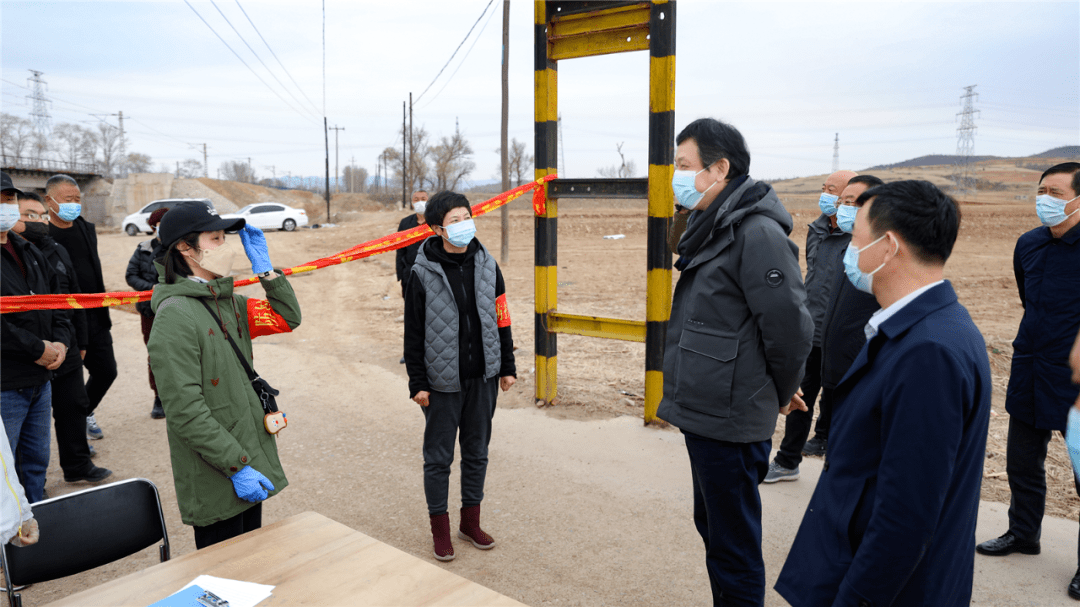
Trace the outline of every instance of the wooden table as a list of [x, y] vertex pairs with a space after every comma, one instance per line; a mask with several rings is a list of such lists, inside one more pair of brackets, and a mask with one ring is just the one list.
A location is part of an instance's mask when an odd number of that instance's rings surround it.
[[286, 605], [364, 605], [441, 606], [445, 605], [516, 606], [523, 604], [390, 546], [314, 512], [305, 512], [236, 538], [171, 560], [56, 601], [49, 606], [74, 606], [99, 605], [144, 607], [177, 591], [201, 574], [275, 586], [272, 596], [258, 605], [267, 607]]

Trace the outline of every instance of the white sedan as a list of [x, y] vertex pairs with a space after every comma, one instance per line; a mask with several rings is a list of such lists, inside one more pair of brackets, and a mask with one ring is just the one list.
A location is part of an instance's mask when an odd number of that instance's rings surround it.
[[236, 213], [223, 215], [222, 218], [244, 218], [247, 224], [257, 227], [263, 230], [272, 229], [279, 229], [287, 231], [294, 231], [298, 226], [307, 226], [308, 222], [305, 210], [298, 209], [279, 203], [256, 203], [244, 207]]

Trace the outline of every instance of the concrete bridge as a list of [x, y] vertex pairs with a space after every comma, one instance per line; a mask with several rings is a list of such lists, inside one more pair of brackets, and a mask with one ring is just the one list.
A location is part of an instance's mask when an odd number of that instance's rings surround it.
[[112, 188], [112, 183], [104, 178], [96, 164], [88, 163], [74, 163], [42, 158], [3, 156], [0, 160], [0, 168], [11, 177], [14, 185], [22, 191], [35, 192], [43, 196], [45, 185], [48, 179], [57, 174], [64, 174], [74, 179], [79, 185], [82, 195], [83, 217], [96, 224], [110, 225], [111, 221], [108, 199]]

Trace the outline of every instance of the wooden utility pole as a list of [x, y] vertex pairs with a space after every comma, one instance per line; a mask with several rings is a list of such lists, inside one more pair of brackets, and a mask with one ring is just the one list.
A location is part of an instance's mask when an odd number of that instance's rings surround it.
[[339, 150], [338, 131], [345, 130], [345, 128], [336, 126], [331, 128], [331, 130], [335, 130], [335, 166], [334, 183], [339, 194], [341, 190], [340, 185], [339, 158]]
[[[504, 0], [503, 5], [502, 64], [502, 103], [501, 126], [501, 157], [502, 179], [502, 191], [506, 193], [510, 188], [509, 160], [508, 147], [508, 84], [509, 28], [510, 0]], [[501, 212], [501, 249], [500, 262], [504, 267], [508, 264], [509, 250], [509, 205], [503, 205]]]
[[330, 201], [331, 197], [330, 192], [329, 167], [328, 138], [328, 130], [329, 130], [327, 118], [324, 116], [325, 155], [325, 170], [326, 190], [325, 194], [327, 218], [326, 222], [331, 224], [331, 218]]
[[407, 182], [406, 174], [408, 147], [407, 117], [407, 111], [406, 104], [403, 100], [403, 129], [402, 127], [403, 139], [402, 173], [402, 209], [407, 208], [406, 194]]
[[[413, 155], [415, 155], [415, 142], [413, 139], [413, 107], [412, 94], [410, 91], [409, 96], [409, 123], [408, 128], [409, 148], [410, 154], [408, 158], [409, 182], [410, 189], [413, 188], [414, 169], [413, 162]], [[402, 207], [406, 209], [410, 207]]]

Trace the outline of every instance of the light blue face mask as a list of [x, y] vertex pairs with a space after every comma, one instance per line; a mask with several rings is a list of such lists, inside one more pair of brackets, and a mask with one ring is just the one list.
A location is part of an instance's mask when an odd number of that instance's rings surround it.
[[10, 231], [13, 227], [20, 219], [20, 213], [18, 204], [0, 204], [0, 232], [5, 232]]
[[1043, 226], [1052, 227], [1058, 225], [1080, 210], [1080, 208], [1067, 215], [1064, 212], [1066, 206], [1073, 201], [1080, 197], [1075, 197], [1069, 201], [1065, 201], [1046, 194], [1036, 195], [1036, 212]]
[[873, 275], [879, 271], [887, 262], [884, 262], [871, 272], [867, 273], [861, 271], [858, 264], [859, 260], [859, 254], [869, 248], [875, 245], [886, 237], [887, 233], [871, 243], [860, 249], [857, 248], [850, 244], [845, 253], [843, 261], [846, 275], [850, 282], [860, 291], [872, 295], [872, 281]]
[[1065, 436], [1065, 440], [1068, 451], [1073, 467], [1074, 474], [1080, 476], [1080, 457], [1080, 411], [1075, 406], [1070, 408], [1067, 420], [1067, 426]]
[[857, 213], [858, 207], [850, 205], [842, 205], [837, 208], [836, 216], [838, 228], [839, 226], [842, 231], [849, 234], [853, 232], [853, 228]]
[[697, 191], [695, 183], [697, 175], [706, 171], [708, 167], [697, 172], [677, 170], [673, 173], [672, 186], [676, 201], [681, 206], [687, 209], [693, 210], [700, 202], [704, 196], [717, 182], [715, 182], [702, 192]]
[[57, 216], [64, 221], [70, 222], [79, 217], [81, 213], [81, 203], [58, 203], [59, 209]]
[[823, 213], [828, 216], [834, 216], [837, 212], [837, 208], [836, 203], [839, 197], [836, 195], [823, 192], [819, 198], [819, 206], [822, 212]]
[[444, 226], [446, 233], [445, 239], [456, 247], [467, 247], [473, 239], [476, 232], [474, 220], [470, 219]]

